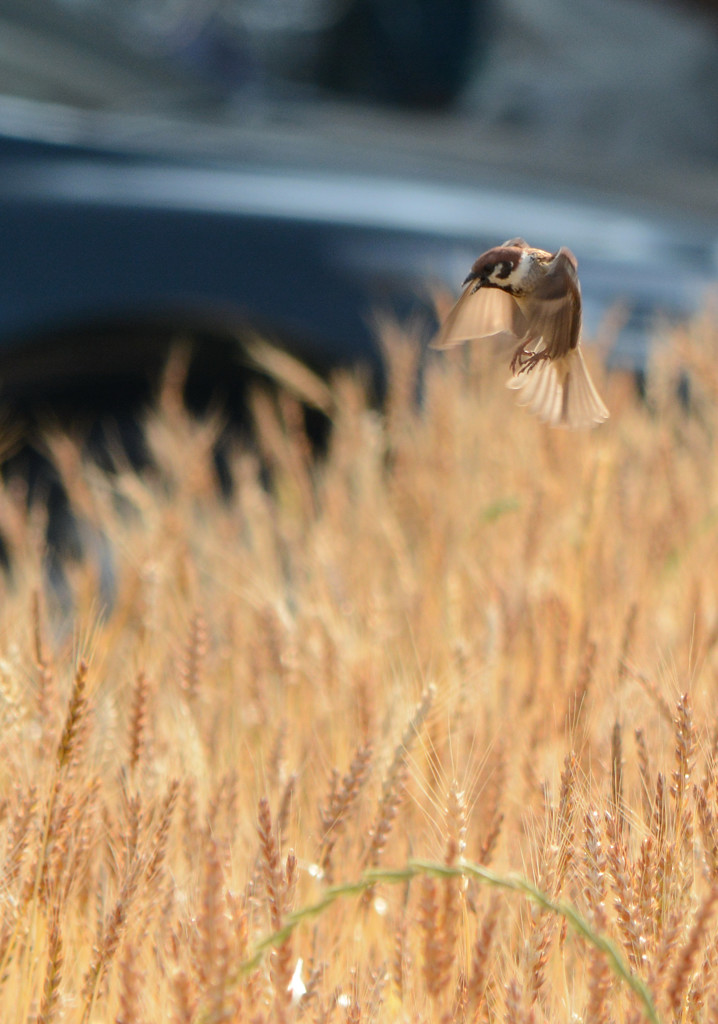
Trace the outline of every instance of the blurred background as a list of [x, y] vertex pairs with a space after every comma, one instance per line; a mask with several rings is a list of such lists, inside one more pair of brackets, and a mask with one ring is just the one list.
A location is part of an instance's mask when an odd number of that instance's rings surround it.
[[[142, 439], [142, 413], [157, 393], [169, 352], [182, 343], [185, 401], [196, 411], [221, 408], [230, 429], [249, 430], [247, 388], [294, 372], [256, 343], [260, 335], [322, 374], [339, 365], [365, 363], [380, 401], [384, 369], [376, 324], [387, 313], [407, 323], [423, 351], [476, 255], [516, 234], [551, 252], [568, 244], [580, 260], [586, 341], [602, 337], [601, 357], [641, 378], [658, 324], [693, 317], [714, 294], [718, 270], [718, 4], [709, 0], [139, 0], [0, 0], [0, 404], [4, 418], [3, 473], [50, 507], [49, 551], [72, 555], [99, 543], [69, 515], [62, 483], [46, 454], [47, 426], [71, 431], [108, 471], [127, 457], [140, 468], [151, 460]], [[328, 425], [323, 411], [307, 403], [304, 411], [309, 435], [320, 445]], [[231, 487], [219, 439], [216, 465], [223, 487]]]
[[192, 355], [186, 394], [199, 409], [222, 401], [242, 420], [248, 378], [265, 372], [249, 342], [258, 332], [323, 372], [340, 363], [369, 362], [381, 391], [381, 361], [374, 321], [387, 312], [409, 322], [423, 345], [437, 328], [435, 299], [450, 302], [476, 255], [515, 234], [551, 251], [568, 244], [579, 258], [588, 342], [619, 304], [622, 326], [606, 358], [641, 375], [657, 321], [691, 317], [713, 291], [718, 274], [718, 4], [713, 0], [185, 0], [0, 0], [0, 401], [30, 435], [39, 409], [87, 417], [89, 438], [109, 416], [134, 438], [134, 411], [150, 398], [173, 341], [190, 339]]
[[429, 279], [454, 291], [477, 252], [516, 233], [549, 250], [566, 243], [577, 251], [586, 287], [588, 329], [593, 330], [610, 301], [623, 300], [633, 311], [620, 358], [640, 362], [644, 322], [662, 302], [667, 312], [687, 313], [716, 274], [718, 206], [718, 4], [711, 0], [309, 0], [0, 0], [0, 191], [7, 244], [0, 263], [0, 348], [17, 350], [24, 339], [147, 315], [201, 321], [229, 316], [264, 329], [311, 358], [330, 360], [373, 352], [368, 317], [384, 303], [406, 314]]
[[138, 113], [157, 112], [222, 116], [238, 123], [268, 116], [271, 104], [306, 102], [320, 107], [334, 100], [333, 113], [339, 119], [346, 106], [422, 112], [446, 122], [490, 146], [499, 142], [530, 146], [524, 161], [557, 151], [568, 161], [566, 173], [619, 164], [640, 170], [648, 163], [676, 167], [714, 166], [718, 156], [718, 6], [714, 0], [525, 0], [1, 0], [0, 11], [0, 92], [77, 107]]

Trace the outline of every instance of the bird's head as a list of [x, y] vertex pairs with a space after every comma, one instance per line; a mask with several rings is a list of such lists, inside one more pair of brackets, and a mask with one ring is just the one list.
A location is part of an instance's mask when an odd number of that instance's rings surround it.
[[498, 247], [487, 251], [475, 262], [464, 283], [475, 282], [475, 287], [494, 287], [510, 291], [521, 284], [529, 267], [530, 261], [530, 253], [525, 249], [513, 246], [509, 247]]

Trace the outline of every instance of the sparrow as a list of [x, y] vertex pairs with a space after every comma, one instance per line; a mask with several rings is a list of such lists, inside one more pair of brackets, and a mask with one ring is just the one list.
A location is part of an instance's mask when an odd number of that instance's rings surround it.
[[576, 257], [564, 246], [555, 254], [531, 247], [523, 238], [515, 238], [478, 256], [463, 284], [464, 290], [447, 317], [432, 348], [445, 349], [470, 340], [506, 334], [519, 341], [510, 364], [512, 375], [506, 386], [520, 392], [519, 402], [551, 426], [592, 427], [606, 420], [609, 414], [594, 385], [584, 361], [580, 343], [582, 304]]

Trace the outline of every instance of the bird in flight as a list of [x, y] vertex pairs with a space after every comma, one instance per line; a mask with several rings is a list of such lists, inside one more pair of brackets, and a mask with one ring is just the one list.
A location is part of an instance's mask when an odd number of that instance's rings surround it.
[[501, 335], [510, 335], [518, 342], [510, 365], [512, 376], [506, 385], [519, 392], [519, 402], [551, 426], [592, 427], [606, 420], [609, 414], [590, 377], [580, 346], [581, 318], [581, 296], [576, 257], [564, 246], [555, 254], [531, 247], [521, 238], [514, 238], [484, 253], [476, 260], [464, 282], [464, 290], [447, 317], [432, 348], [445, 349], [467, 341]]

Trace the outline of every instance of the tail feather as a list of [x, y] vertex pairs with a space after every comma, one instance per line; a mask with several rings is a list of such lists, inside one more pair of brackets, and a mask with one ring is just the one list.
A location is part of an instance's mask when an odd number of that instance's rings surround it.
[[509, 388], [519, 391], [518, 402], [551, 426], [565, 426], [573, 428], [592, 427], [606, 420], [609, 414], [592, 381], [579, 346], [578, 347], [558, 359], [539, 362], [529, 370], [517, 374], [508, 381]]

